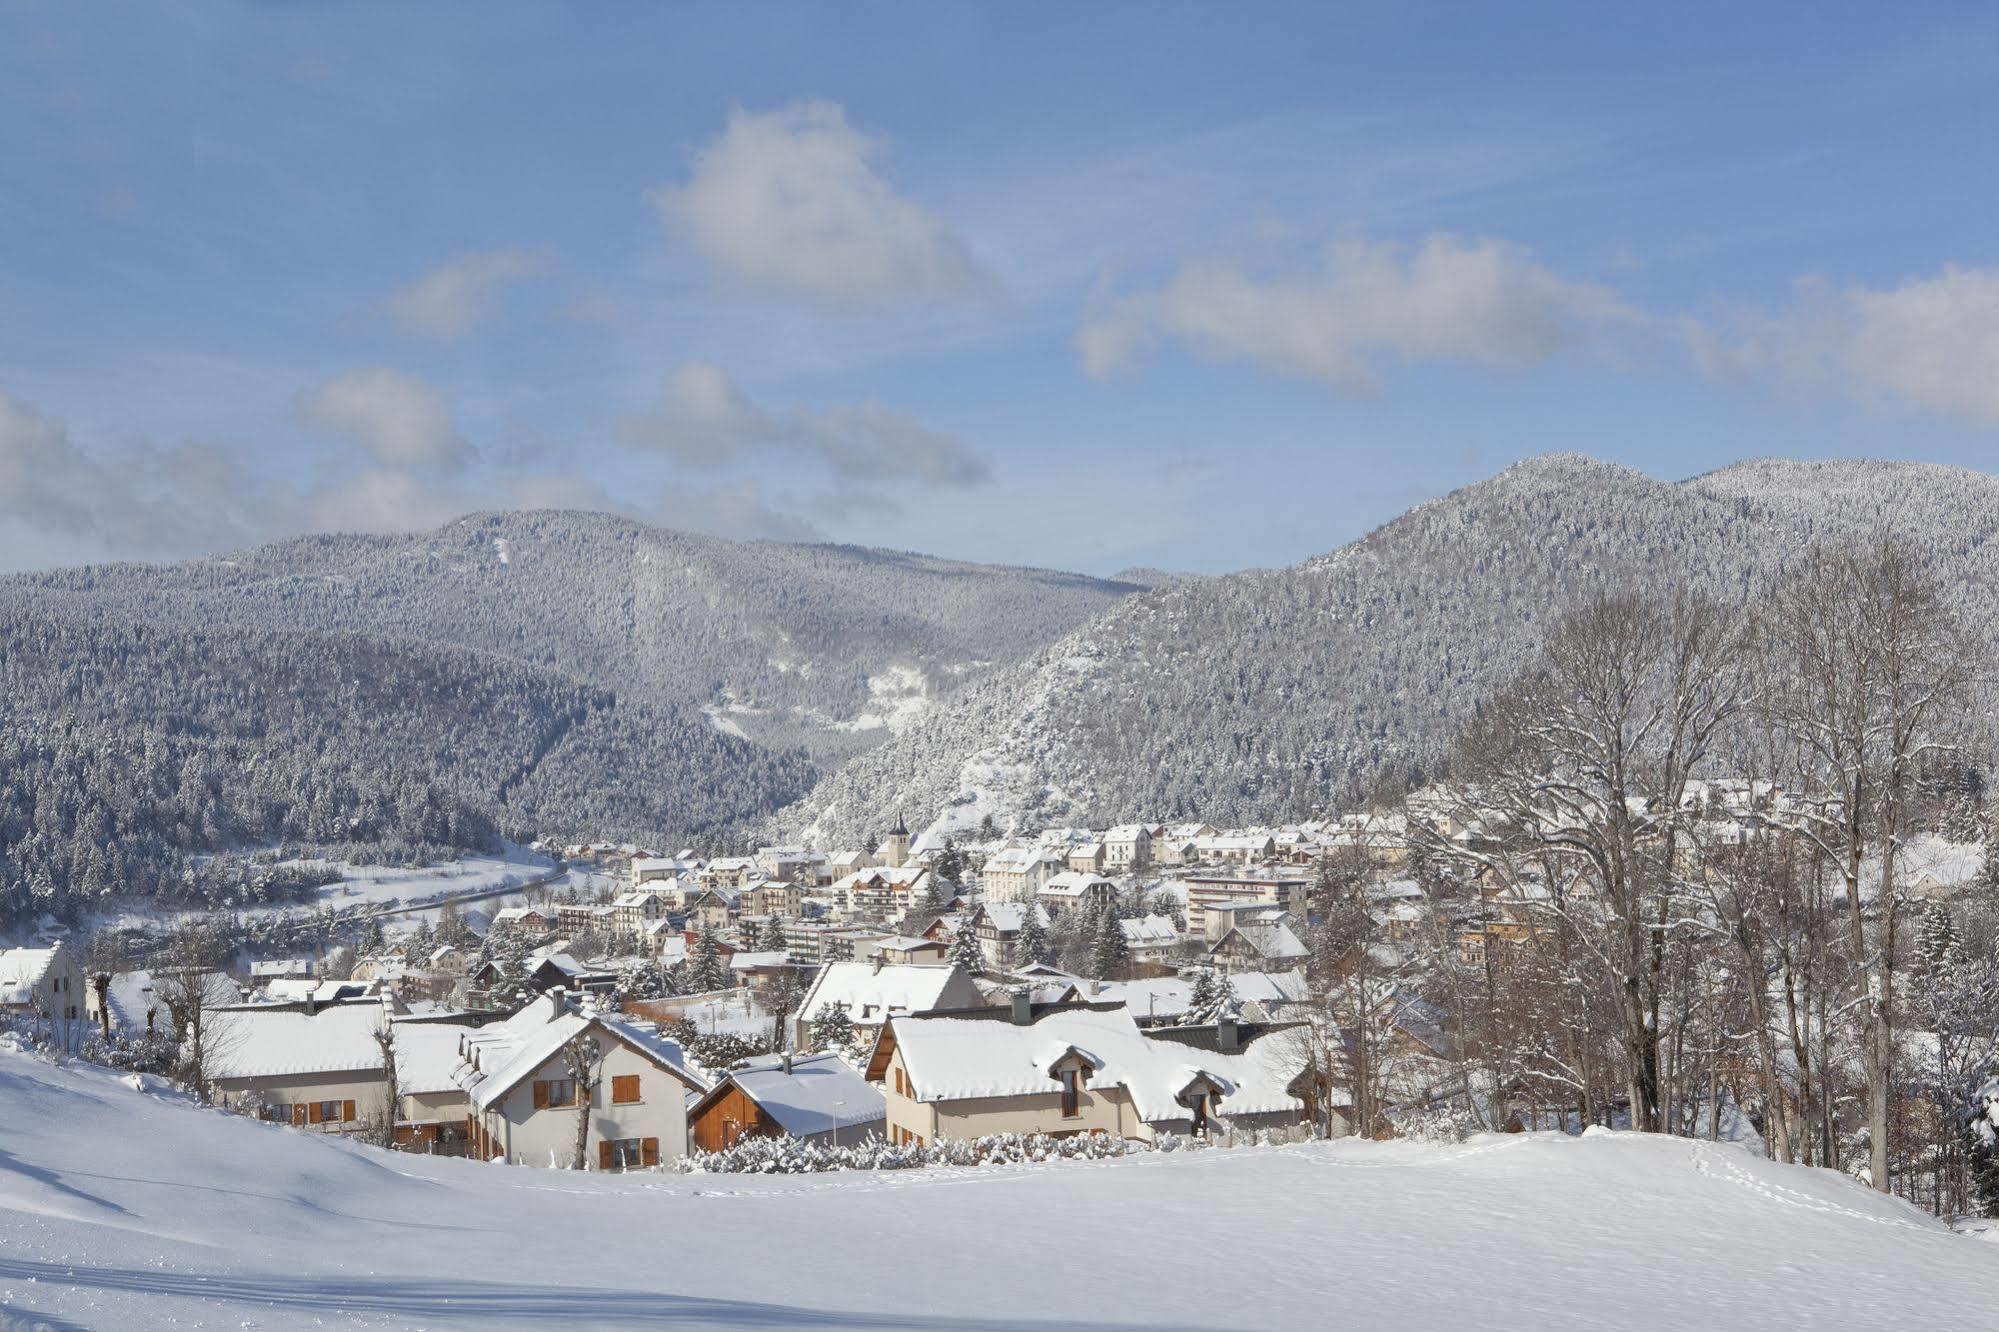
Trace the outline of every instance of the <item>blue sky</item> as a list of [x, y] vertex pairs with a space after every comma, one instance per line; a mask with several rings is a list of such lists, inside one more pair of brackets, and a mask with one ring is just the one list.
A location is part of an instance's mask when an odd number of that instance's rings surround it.
[[0, 567], [184, 555], [314, 530], [421, 528], [477, 507], [576, 504], [724, 534], [828, 539], [1105, 572], [1136, 564], [1206, 571], [1289, 563], [1336, 546], [1419, 501], [1538, 452], [1575, 449], [1675, 479], [1752, 456], [1896, 456], [1987, 468], [1999, 439], [1999, 20], [1988, 7], [1686, 5], [1624, 15], [1606, 6], [571, 6], [27, 5], [0, 9]]

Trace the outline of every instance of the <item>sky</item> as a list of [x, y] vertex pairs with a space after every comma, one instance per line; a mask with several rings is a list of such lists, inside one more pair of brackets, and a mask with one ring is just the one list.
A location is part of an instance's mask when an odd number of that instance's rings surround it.
[[0, 7], [0, 568], [187, 556], [322, 530], [418, 530], [480, 508], [579, 506], [727, 536], [836, 541], [1104, 573], [1138, 565], [1200, 572], [1288, 564], [1338, 546], [1417, 503], [1541, 452], [1576, 450], [1675, 480], [1750, 457], [1902, 457], [1991, 470], [1999, 454], [1999, 10], [1908, 5], [1117, 5], [66, 5]]

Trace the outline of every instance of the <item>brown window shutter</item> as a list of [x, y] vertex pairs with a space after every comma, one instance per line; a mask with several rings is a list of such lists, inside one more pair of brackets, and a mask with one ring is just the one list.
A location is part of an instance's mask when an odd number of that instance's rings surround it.
[[316, 1124], [321, 1122], [321, 1107], [319, 1102], [315, 1101], [308, 1104], [307, 1111], [307, 1119], [309, 1124]]
[[307, 1122], [308, 1107], [303, 1104], [294, 1104], [291, 1109], [292, 1122], [294, 1126], [304, 1126]]
[[609, 1140], [599, 1142], [599, 1166], [601, 1170], [609, 1171], [612, 1166], [612, 1145]]
[[352, 1100], [344, 1100], [342, 1108], [342, 1122], [352, 1122], [356, 1117], [356, 1102]]
[[547, 1108], [549, 1099], [549, 1084], [545, 1081], [536, 1081], [533, 1085], [533, 1107], [538, 1110]]
[[657, 1138], [648, 1137], [642, 1140], [642, 1164], [649, 1167], [657, 1165], [659, 1159]]
[[612, 1078], [612, 1099], [614, 1104], [624, 1104], [637, 1103], [640, 1099], [639, 1075], [617, 1075]]

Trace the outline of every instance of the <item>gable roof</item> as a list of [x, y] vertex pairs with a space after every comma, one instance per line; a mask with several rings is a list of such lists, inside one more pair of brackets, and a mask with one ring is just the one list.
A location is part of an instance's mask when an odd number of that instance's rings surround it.
[[376, 1036], [388, 1019], [379, 1000], [326, 1005], [313, 1011], [289, 1005], [249, 1006], [212, 1010], [204, 1016], [210, 1076], [221, 1079], [318, 1075], [334, 1073], [379, 1074], [384, 1064]]
[[1280, 1043], [1257, 1042], [1233, 1053], [1203, 1050], [1179, 1043], [1154, 1040], [1139, 1029], [1123, 1006], [1063, 1005], [1039, 1013], [1031, 1023], [957, 1015], [894, 1017], [890, 1031], [918, 1101], [929, 1102], [1041, 1095], [1060, 1090], [1049, 1068], [1074, 1053], [1095, 1069], [1091, 1085], [1124, 1087], [1141, 1117], [1151, 1124], [1191, 1123], [1191, 1113], [1177, 1097], [1197, 1080], [1205, 1079], [1221, 1093], [1220, 1114], [1259, 1114], [1299, 1110], [1303, 1103], [1285, 1089], [1295, 1073]]
[[792, 1055], [790, 1072], [784, 1070], [784, 1055], [757, 1056], [735, 1067], [689, 1111], [692, 1116], [732, 1087], [737, 1087], [789, 1135], [801, 1137], [881, 1123], [886, 1118], [883, 1093], [836, 1053]]
[[17, 948], [0, 950], [0, 1004], [19, 1005], [31, 1002], [33, 989], [47, 975], [63, 945], [59, 943], [49, 948]]
[[558, 1053], [573, 1038], [593, 1030], [636, 1051], [698, 1092], [707, 1091], [707, 1084], [690, 1070], [679, 1042], [660, 1034], [655, 1026], [623, 1020], [598, 1012], [580, 1012], [570, 1007], [561, 991], [539, 997], [507, 1020], [462, 1033], [460, 1055], [451, 1072], [452, 1083], [465, 1092], [476, 1108], [486, 1110]]
[[878, 1020], [886, 1014], [926, 1012], [974, 994], [966, 973], [954, 965], [885, 964], [877, 968], [872, 962], [834, 962], [825, 966], [797, 1010], [801, 1019], [809, 1022], [831, 1003], [845, 1001], [851, 1015], [860, 1020]]

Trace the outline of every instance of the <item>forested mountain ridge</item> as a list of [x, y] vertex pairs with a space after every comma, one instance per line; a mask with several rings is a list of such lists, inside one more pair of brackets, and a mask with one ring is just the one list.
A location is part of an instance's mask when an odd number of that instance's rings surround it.
[[0, 919], [87, 908], [109, 895], [135, 892], [199, 899], [190, 854], [260, 846], [361, 844], [432, 850], [478, 848], [547, 828], [603, 830], [606, 835], [719, 834], [804, 792], [818, 774], [800, 751], [777, 753], [717, 732], [691, 707], [648, 703], [547, 671], [482, 656], [348, 634], [317, 634], [237, 628], [188, 629], [12, 614], [0, 618], [0, 839]]
[[1526, 663], [1548, 626], [1594, 593], [1684, 583], [1744, 603], [1818, 540], [1861, 540], [1885, 529], [1916, 548], [1983, 632], [1999, 632], [1999, 478], [1921, 463], [1754, 461], [1674, 484], [1574, 454], [1532, 459], [1413, 510], [1341, 549], [1294, 566], [1166, 586], [1119, 603], [1096, 622], [970, 688], [888, 744], [836, 772], [778, 821], [780, 831], [840, 843], [871, 827], [880, 810], [894, 806], [962, 828], [990, 813], [1001, 824], [1191, 816], [1236, 822], [1296, 817], [1385, 768], [1415, 768], [1436, 756], [1479, 702]]
[[730, 845], [729, 834], [803, 795], [825, 767], [876, 742], [951, 690], [1084, 622], [1135, 586], [1050, 571], [980, 566], [882, 550], [724, 541], [583, 512], [475, 514], [432, 532], [389, 536], [321, 535], [177, 564], [92, 566], [0, 577], [0, 916], [81, 908], [114, 891], [185, 893], [193, 854], [273, 844], [377, 846], [396, 854], [488, 846], [497, 836], [585, 836]]
[[538, 510], [470, 515], [432, 531], [412, 534], [308, 536], [235, 553], [165, 565], [100, 565], [0, 577], [0, 615], [28, 612], [206, 626], [361, 633], [487, 653], [657, 702], [703, 706], [719, 728], [780, 749], [800, 745], [830, 763], [876, 742], [942, 695], [1086, 622], [1137, 586], [1054, 571], [977, 565], [885, 550], [728, 539], [671, 531], [600, 513]]

